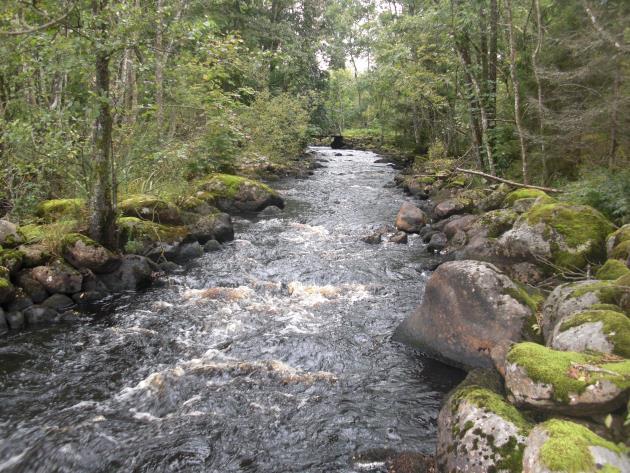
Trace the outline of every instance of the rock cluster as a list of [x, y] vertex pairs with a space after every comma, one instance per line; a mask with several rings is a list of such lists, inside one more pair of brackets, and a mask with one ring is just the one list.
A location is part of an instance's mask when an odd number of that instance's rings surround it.
[[[444, 255], [446, 260], [429, 278], [421, 304], [398, 328], [393, 338], [415, 347], [434, 358], [469, 371], [468, 377], [446, 399], [438, 417], [437, 467], [439, 471], [567, 472], [630, 471], [630, 412], [630, 225], [617, 228], [594, 208], [559, 201], [536, 189], [511, 189], [503, 184], [487, 189], [467, 189], [467, 180], [442, 170], [430, 169], [398, 180], [412, 196], [420, 198], [416, 209], [426, 215], [426, 221], [414, 220], [415, 226], [401, 229], [419, 234], [429, 250]], [[535, 284], [543, 280], [553, 285], [547, 293], [535, 288]], [[565, 276], [583, 274], [580, 281], [566, 282]], [[398, 215], [413, 215], [408, 202]]]
[[222, 244], [235, 239], [231, 216], [220, 209], [232, 212], [247, 211], [259, 211], [271, 205], [283, 207], [285, 203], [277, 193], [262, 183], [249, 179], [221, 174], [215, 174], [207, 177], [199, 186], [196, 194], [172, 203], [155, 196], [145, 195], [130, 196], [119, 203], [120, 216], [117, 223], [121, 253], [115, 253], [80, 233], [80, 222], [85, 213], [85, 202], [80, 199], [64, 199], [41, 202], [37, 212], [39, 223], [20, 227], [6, 220], [0, 220], [0, 335], [27, 326], [33, 327], [73, 319], [75, 306], [96, 301], [112, 293], [139, 289], [149, 286], [161, 273], [204, 253], [220, 250]]

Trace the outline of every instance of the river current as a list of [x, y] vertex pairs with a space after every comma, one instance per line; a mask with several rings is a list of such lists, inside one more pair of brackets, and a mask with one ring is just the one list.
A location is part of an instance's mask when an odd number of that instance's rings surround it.
[[427, 276], [428, 257], [420, 240], [411, 238], [409, 245], [363, 243], [360, 239], [384, 223], [392, 224], [404, 197], [392, 184], [395, 171], [371, 152], [354, 151], [314, 148], [325, 165], [306, 180], [288, 179], [274, 184], [287, 200], [286, 210], [268, 209], [256, 217], [235, 219], [236, 240], [217, 253], [209, 253], [147, 291], [114, 296], [76, 323], [0, 337], [0, 472], [336, 472], [381, 471], [382, 465], [357, 463], [353, 457], [374, 448], [434, 453], [436, 420], [441, 400], [463, 375], [389, 339], [395, 328], [420, 301]]

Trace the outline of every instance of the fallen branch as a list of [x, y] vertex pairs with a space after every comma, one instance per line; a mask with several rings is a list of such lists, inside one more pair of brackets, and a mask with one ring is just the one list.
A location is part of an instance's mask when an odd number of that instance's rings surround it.
[[532, 185], [528, 185], [505, 179], [501, 178], [485, 173], [479, 171], [463, 169], [456, 166], [455, 171], [469, 174], [476, 175], [483, 177], [487, 179], [493, 180], [507, 184], [515, 187], [535, 189], [544, 191], [550, 193], [561, 193], [562, 191], [558, 189]]

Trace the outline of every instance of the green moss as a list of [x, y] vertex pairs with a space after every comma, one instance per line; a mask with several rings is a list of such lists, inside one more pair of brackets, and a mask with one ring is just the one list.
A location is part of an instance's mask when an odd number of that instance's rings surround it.
[[24, 257], [24, 253], [18, 250], [12, 249], [2, 249], [0, 252], [0, 266], [8, 268], [15, 268], [21, 265]]
[[594, 304], [588, 309], [593, 310], [608, 310], [623, 313], [623, 311], [618, 305], [612, 304], [600, 303], [602, 304]]
[[501, 209], [497, 210], [494, 210], [487, 212], [481, 216], [476, 225], [477, 226], [487, 229], [489, 238], [496, 238], [511, 229], [514, 223], [518, 217], [517, 213], [510, 209]]
[[540, 458], [543, 464], [553, 471], [569, 473], [579, 473], [591, 471], [597, 471], [589, 447], [594, 446], [602, 447], [621, 455], [628, 454], [628, 449], [603, 439], [584, 426], [569, 421], [557, 419], [552, 419], [541, 425], [548, 436], [548, 440], [543, 445], [540, 452]]
[[622, 262], [618, 260], [613, 259], [609, 259], [596, 273], [596, 278], [600, 280], [614, 280], [619, 278], [627, 274], [630, 274], [630, 269]]
[[603, 326], [602, 330], [606, 337], [614, 346], [613, 353], [626, 358], [630, 358], [630, 319], [624, 314], [620, 312], [608, 310], [589, 310], [572, 315], [561, 324], [560, 329], [562, 332], [587, 323], [601, 322]]
[[244, 186], [256, 188], [273, 195], [277, 195], [276, 191], [261, 182], [238, 176], [223, 174], [212, 174], [199, 183], [198, 187], [201, 191], [205, 191], [207, 195], [202, 196], [197, 193], [197, 197], [202, 199], [207, 202], [211, 202], [217, 198], [234, 199]]
[[517, 190], [513, 191], [506, 196], [504, 203], [506, 207], [510, 207], [518, 200], [528, 198], [537, 198], [542, 196], [549, 197], [544, 191], [533, 189], [522, 188]]
[[71, 233], [64, 236], [61, 241], [61, 245], [62, 249], [66, 248], [73, 245], [79, 241], [83, 242], [87, 246], [100, 246], [98, 243], [86, 236], [79, 233]]
[[[509, 352], [507, 358], [508, 362], [516, 364], [525, 370], [527, 374], [533, 381], [553, 386], [553, 395], [556, 401], [566, 403], [571, 393], [580, 394], [589, 386], [600, 380], [605, 379], [614, 383], [621, 389], [630, 389], [630, 359], [617, 362], [610, 362], [602, 355], [590, 355], [581, 353], [557, 351], [535, 343], [523, 342], [513, 346]], [[569, 370], [579, 365], [589, 365], [596, 366], [603, 369], [595, 371], [584, 370], [584, 376], [575, 377], [569, 376]]]
[[48, 223], [54, 222], [58, 220], [74, 220], [79, 219], [86, 209], [86, 203], [84, 199], [80, 199], [56, 199], [44, 201], [39, 204], [36, 211], [36, 215]]
[[590, 293], [596, 293], [600, 303], [607, 304], [620, 305], [620, 301], [624, 294], [628, 292], [630, 285], [629, 275], [625, 275], [613, 281], [609, 281], [605, 280], [581, 285], [575, 288], [571, 293], [569, 297], [574, 298], [578, 298]]
[[616, 245], [613, 249], [610, 255], [611, 258], [619, 260], [627, 260], [630, 256], [630, 240], [626, 240]]
[[134, 217], [122, 217], [117, 220], [117, 225], [121, 231], [121, 236], [124, 246], [131, 241], [150, 242], [165, 242], [170, 243], [183, 240], [189, 233], [185, 226], [168, 226], [145, 220]]
[[615, 246], [621, 243], [626, 241], [630, 241], [630, 224], [626, 224], [611, 234], [608, 238], [608, 240], [612, 240], [613, 246]]

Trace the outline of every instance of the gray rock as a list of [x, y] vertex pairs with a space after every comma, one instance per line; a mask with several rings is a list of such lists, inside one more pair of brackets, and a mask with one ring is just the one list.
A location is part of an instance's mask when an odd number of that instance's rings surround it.
[[23, 311], [24, 316], [27, 324], [32, 327], [37, 326], [45, 325], [49, 325], [58, 322], [58, 315], [56, 311], [47, 307], [35, 305], [30, 307]]
[[36, 280], [31, 269], [24, 269], [16, 277], [16, 284], [23, 289], [26, 295], [28, 295], [33, 301], [36, 304], [40, 303], [48, 297], [48, 293], [44, 286]]
[[409, 344], [446, 363], [465, 368], [493, 368], [490, 352], [495, 345], [504, 340], [518, 341], [528, 334], [534, 315], [531, 308], [519, 300], [521, 292], [515, 284], [492, 264], [468, 260], [447, 262], [438, 267], [427, 283], [422, 303], [396, 330], [394, 339]]
[[25, 321], [24, 314], [19, 311], [6, 312], [5, 317], [9, 326], [13, 330], [19, 330], [24, 327]]
[[378, 232], [375, 232], [360, 239], [364, 242], [370, 244], [380, 244], [382, 240], [382, 234]]
[[185, 262], [189, 260], [201, 257], [204, 253], [204, 249], [199, 242], [196, 241], [191, 243], [185, 243], [181, 244], [177, 255], [176, 262]]
[[77, 269], [88, 269], [96, 273], [108, 273], [114, 271], [120, 264], [120, 258], [104, 247], [88, 238], [78, 234], [70, 234], [65, 237], [62, 246], [62, 254], [65, 260]]
[[2, 308], [0, 308], [0, 336], [5, 335], [9, 330], [9, 326], [8, 322], [5, 317], [5, 314]]
[[209, 252], [216, 252], [222, 250], [222, 245], [216, 240], [213, 239], [208, 241], [204, 244], [204, 251]]
[[192, 238], [196, 240], [203, 245], [207, 242], [213, 239], [222, 243], [234, 240], [234, 232], [233, 223], [230, 215], [223, 213], [219, 213], [200, 217], [195, 223], [188, 225], [189, 230]]
[[32, 277], [37, 281], [50, 293], [60, 293], [71, 294], [81, 291], [83, 277], [80, 272], [68, 265], [60, 261], [56, 261], [47, 266], [39, 266], [32, 269], [31, 272]]
[[524, 198], [516, 200], [513, 204], [512, 208], [515, 212], [520, 214], [529, 211], [536, 202], [538, 198]]
[[51, 254], [45, 246], [40, 244], [34, 244], [32, 245], [21, 245], [17, 248], [23, 255], [23, 266], [27, 268], [32, 268], [44, 265], [53, 259]]
[[50, 308], [58, 312], [61, 312], [66, 309], [74, 305], [74, 301], [69, 297], [63, 294], [54, 294], [42, 302], [41, 306]]
[[158, 265], [160, 270], [166, 273], [173, 273], [182, 270], [182, 266], [181, 266], [174, 262], [170, 261], [164, 261]]
[[431, 252], [439, 252], [443, 250], [446, 246], [448, 242], [447, 237], [444, 233], [438, 232], [432, 235], [429, 242], [427, 246], [427, 250]]
[[33, 305], [34, 305], [34, 301], [29, 297], [25, 295], [22, 291], [20, 291], [15, 298], [7, 307], [8, 311], [21, 311]]
[[446, 235], [448, 239], [452, 239], [457, 233], [462, 232], [466, 232], [472, 228], [477, 221], [478, 221], [479, 217], [475, 215], [459, 215], [455, 218], [451, 219], [444, 225], [442, 230]]
[[401, 207], [397, 215], [395, 225], [397, 229], [409, 233], [417, 233], [427, 224], [427, 218], [425, 213], [420, 209], [411, 203], [409, 202], [404, 202]]
[[24, 239], [18, 229], [18, 226], [8, 220], [0, 219], [0, 245], [6, 247], [14, 247], [18, 246], [22, 243]]
[[389, 241], [393, 243], [400, 244], [407, 244], [408, 242], [408, 237], [407, 233], [406, 233], [402, 231], [395, 233], [394, 235], [390, 237]]
[[471, 210], [472, 206], [469, 202], [461, 200], [457, 198], [451, 198], [438, 203], [433, 209], [433, 213], [437, 219], [443, 219], [453, 215], [465, 213]]
[[152, 283], [152, 277], [154, 270], [159, 269], [148, 258], [137, 255], [123, 255], [121, 265], [117, 270], [112, 273], [99, 276], [101, 280], [112, 292], [119, 292], [129, 290], [135, 290], [147, 287]]

